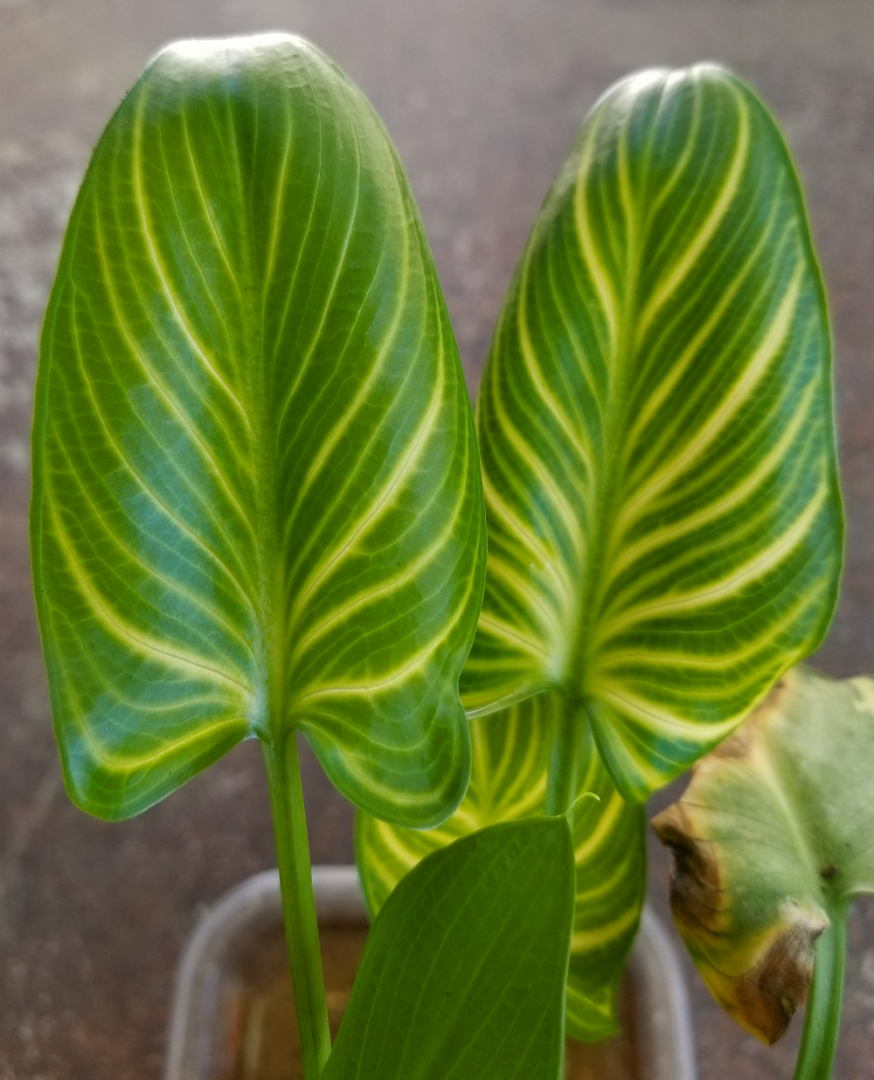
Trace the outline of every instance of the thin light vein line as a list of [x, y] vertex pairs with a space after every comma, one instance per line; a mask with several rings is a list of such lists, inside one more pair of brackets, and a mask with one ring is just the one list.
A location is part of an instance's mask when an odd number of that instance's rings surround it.
[[177, 303], [156, 248], [151, 226], [148, 217], [143, 189], [142, 152], [142, 116], [147, 95], [142, 91], [135, 116], [134, 131], [134, 149], [132, 175], [143, 238], [162, 290], [176, 322], [204, 367], [235, 406], [246, 428], [251, 431], [251, 422], [243, 404], [232, 389], [222, 377], [199, 343]]
[[205, 194], [190, 140], [187, 111], [183, 109], [181, 115], [185, 144], [192, 175], [205, 216], [213, 236], [216, 247], [220, 254], [225, 265], [229, 277], [233, 283], [238, 295], [242, 300], [242, 291], [214, 219]]
[[[210, 469], [239, 515], [239, 519], [255, 538], [252, 526], [211, 451], [184, 412], [180, 408], [171, 393], [157, 376], [134, 340], [126, 319], [122, 315], [121, 307], [113, 285], [113, 277], [109, 268], [99, 215], [94, 211], [95, 233], [101, 261], [102, 279], [112, 306], [117, 326], [128, 346], [131, 355], [138, 363], [151, 384], [180, 422], [209, 465]], [[164, 340], [156, 326], [152, 324], [152, 329], [158, 337], [167, 355], [173, 355], [173, 351]], [[90, 303], [86, 291], [78, 290], [83, 299], [90, 309]], [[227, 537], [220, 522], [216, 521], [217, 530]], [[177, 472], [182, 476], [181, 470], [177, 468]]]
[[[93, 516], [103, 524], [107, 534], [129, 558], [145, 572], [146, 576], [161, 582], [171, 590], [201, 609], [207, 616], [225, 627], [230, 634], [254, 660], [254, 654], [248, 640], [221, 613], [207, 605], [204, 600], [184, 587], [177, 581], [164, 575], [154, 567], [148, 564], [138, 555], [125, 545], [106, 521], [91, 497], [90, 491], [83, 482], [65, 444], [59, 440], [58, 446], [69, 467], [68, 471], [85, 501], [90, 506]], [[151, 538], [151, 534], [142, 529], [143, 535]]]
[[296, 622], [297, 614], [335, 564], [341, 559], [364, 530], [381, 512], [418, 457], [425, 439], [432, 433], [434, 419], [437, 413], [442, 397], [443, 387], [441, 378], [440, 383], [435, 387], [430, 408], [421, 425], [415, 440], [400, 463], [384, 489], [369, 509], [366, 515], [357, 522], [351, 531], [337, 547], [327, 561], [318, 568], [318, 573], [311, 577], [297, 596], [289, 620], [290, 625]]
[[[72, 281], [71, 288], [73, 292], [72, 307], [72, 322], [76, 355], [85, 386], [92, 405], [92, 411], [119, 460], [137, 482], [143, 491], [167, 517], [171, 521], [218, 565], [225, 571], [229, 579], [254, 615], [254, 606], [248, 592], [244, 588], [229, 565], [199, 536], [190, 529], [160, 498], [135, 468], [129, 458], [122, 453], [108, 426], [97, 400], [82, 354], [79, 338], [76, 308], [76, 299], [81, 295], [87, 304], [87, 298]], [[193, 494], [198, 497], [198, 493], [191, 487]], [[187, 479], [181, 474], [188, 487]]]
[[[335, 263], [334, 272], [329, 288], [319, 295], [321, 311], [318, 324], [311, 336], [309, 348], [300, 361], [294, 381], [287, 394], [279, 413], [277, 427], [282, 428], [284, 420], [302, 378], [309, 365], [321, 338], [336, 291], [338, 282], [344, 268], [357, 214], [360, 195], [360, 175], [361, 167], [360, 148], [357, 131], [355, 131], [356, 163], [356, 173], [354, 183], [354, 201], [349, 215], [346, 233]], [[345, 190], [353, 185], [348, 181], [342, 185]]]
[[51, 514], [56, 540], [63, 553], [71, 574], [90, 602], [93, 610], [101, 615], [103, 619], [120, 637], [133, 643], [145, 653], [161, 657], [164, 661], [185, 671], [192, 670], [202, 672], [235, 686], [249, 696], [252, 692], [252, 688], [241, 682], [235, 677], [198, 659], [175, 653], [154, 643], [139, 635], [129, 627], [120, 623], [114, 613], [107, 606], [91, 582], [75, 552], [75, 548], [56, 513], [52, 510]]

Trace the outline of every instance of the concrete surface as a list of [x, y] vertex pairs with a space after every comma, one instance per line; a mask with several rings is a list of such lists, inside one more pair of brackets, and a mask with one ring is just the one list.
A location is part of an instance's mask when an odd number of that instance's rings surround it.
[[[800, 165], [832, 305], [836, 343], [842, 463], [849, 520], [847, 567], [840, 610], [819, 664], [835, 676], [874, 671], [874, 226], [874, 5], [868, 0], [531, 0], [30, 0], [0, 0], [0, 786], [0, 1080], [155, 1080], [160, 1075], [169, 1000], [178, 952], [201, 910], [237, 880], [273, 862], [269, 810], [257, 747], [245, 745], [163, 804], [123, 826], [100, 823], [72, 808], [63, 793], [51, 730], [29, 583], [27, 546], [28, 436], [38, 330], [67, 213], [95, 137], [153, 50], [173, 37], [279, 28], [308, 35], [350, 72], [383, 116], [405, 162], [430, 235], [473, 392], [499, 303], [534, 214], [583, 114], [611, 81], [640, 66], [717, 59], [731, 64], [761, 91], [783, 125]], [[691, 970], [702, 1080], [767, 1080], [791, 1075], [792, 1039], [770, 1051], [744, 1036], [719, 1012]], [[852, 920], [848, 1003], [836, 1078], [874, 1079], [874, 903], [860, 902]], [[306, 774], [314, 859], [327, 862], [350, 860], [352, 814], [307, 757]], [[665, 910], [666, 858], [653, 850], [654, 902]]]

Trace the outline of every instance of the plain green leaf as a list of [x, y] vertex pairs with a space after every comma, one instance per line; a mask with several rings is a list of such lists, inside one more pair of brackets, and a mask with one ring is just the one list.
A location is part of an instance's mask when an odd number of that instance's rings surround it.
[[711, 64], [682, 70], [642, 72], [613, 87], [588, 117], [541, 210], [500, 316], [476, 404], [489, 539], [486, 593], [477, 636], [462, 678], [462, 697], [471, 715], [491, 711], [551, 689], [585, 705], [597, 744], [620, 792], [637, 801], [672, 778], [736, 727], [785, 670], [819, 644], [834, 608], [841, 560], [842, 518], [836, 475], [829, 334], [825, 301], [797, 179], [783, 139], [755, 95], [731, 74]]
[[84, 808], [108, 819], [132, 815], [163, 797], [247, 735], [279, 743], [295, 727], [304, 731], [332, 780], [354, 803], [403, 823], [424, 825], [444, 818], [463, 796], [469, 769], [468, 733], [456, 688], [479, 608], [484, 547], [479, 470], [468, 399], [443, 298], [409, 186], [385, 131], [361, 93], [320, 52], [298, 38], [276, 35], [178, 43], [159, 54], [121, 104], [97, 146], [72, 215], [43, 331], [35, 417], [32, 546], [37, 601], [56, 726], [71, 796]]
[[322, 1080], [557, 1080], [561, 1061], [563, 996], [574, 899], [572, 839], [566, 818], [540, 818], [491, 826], [429, 855], [405, 876], [383, 906], [372, 927], [344, 1019]]
[[780, 1037], [805, 994], [811, 975], [815, 942], [830, 924], [842, 936], [849, 902], [858, 895], [874, 893], [874, 805], [874, 680], [865, 677], [836, 682], [809, 669], [797, 668], [784, 677], [767, 700], [733, 736], [698, 764], [683, 798], [652, 821], [659, 837], [675, 851], [676, 863], [672, 883], [672, 905], [676, 921], [694, 961], [715, 997], [744, 1027], [769, 1043]]
[[[598, 796], [580, 801], [572, 814], [575, 863], [575, 910], [567, 993], [567, 1034], [582, 1040], [599, 1040], [617, 1031], [616, 998], [618, 985], [638, 924], [645, 893], [645, 819], [643, 806], [626, 803], [616, 791], [593, 743], [591, 728], [586, 728], [577, 777], [577, 792]], [[371, 913], [379, 910], [401, 877], [429, 853], [486, 826], [543, 813], [551, 735], [559, 702], [556, 695], [546, 694], [525, 701], [507, 711], [476, 719], [471, 724], [473, 769], [469, 790], [458, 811], [439, 828], [423, 831], [394, 826], [360, 812], [357, 819], [356, 852], [362, 883]]]

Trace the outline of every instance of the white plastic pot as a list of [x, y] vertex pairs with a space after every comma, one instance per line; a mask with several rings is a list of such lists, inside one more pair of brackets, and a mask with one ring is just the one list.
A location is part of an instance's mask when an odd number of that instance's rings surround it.
[[[281, 940], [283, 920], [278, 871], [259, 873], [233, 889], [214, 905], [195, 930], [186, 949], [179, 972], [172, 1016], [165, 1080], [226, 1080], [229, 1075], [229, 1033], [240, 1026], [241, 969], [260, 942], [271, 941], [276, 954], [275, 941]], [[640, 929], [629, 963], [639, 1075], [628, 1080], [695, 1080], [694, 1052], [687, 994], [676, 954], [658, 918], [645, 908]], [[312, 871], [318, 917], [321, 925], [362, 926], [367, 922], [366, 909], [354, 866], [320, 866]]]

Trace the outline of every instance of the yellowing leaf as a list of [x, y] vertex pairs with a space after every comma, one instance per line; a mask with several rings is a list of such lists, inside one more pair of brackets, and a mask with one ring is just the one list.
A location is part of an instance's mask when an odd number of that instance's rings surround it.
[[698, 968], [716, 998], [746, 1029], [769, 1043], [781, 1036], [797, 1007], [804, 1002], [812, 974], [822, 971], [821, 991], [830, 1012], [840, 1013], [842, 955], [847, 907], [854, 896], [874, 892], [874, 805], [870, 792], [874, 766], [874, 680], [863, 678], [835, 682], [805, 667], [791, 670], [740, 729], [695, 767], [690, 785], [680, 800], [652, 820], [657, 834], [673, 851], [672, 906], [676, 922]]

